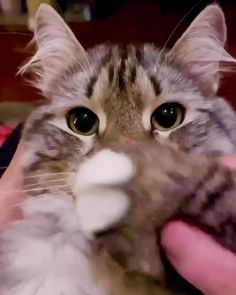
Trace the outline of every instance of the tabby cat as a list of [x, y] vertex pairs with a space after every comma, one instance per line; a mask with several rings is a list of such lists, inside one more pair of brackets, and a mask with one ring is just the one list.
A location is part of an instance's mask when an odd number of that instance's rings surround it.
[[236, 253], [236, 174], [218, 164], [214, 156], [236, 153], [236, 114], [227, 102], [216, 94], [222, 73], [231, 70], [236, 61], [224, 49], [226, 38], [226, 28], [223, 12], [218, 5], [210, 5], [196, 18], [171, 50], [160, 50], [152, 45], [135, 46], [101, 45], [85, 51], [61, 17], [48, 5], [42, 3], [36, 15], [34, 40], [37, 46], [36, 54], [21, 68], [20, 73], [30, 72], [34, 73], [34, 84], [46, 98], [45, 103], [33, 111], [25, 126], [23, 137], [27, 149], [22, 160], [24, 175], [24, 189], [28, 196], [21, 205], [24, 219], [14, 222], [1, 234], [0, 279], [1, 295], [129, 295], [134, 294], [147, 295], [201, 294], [175, 273], [165, 256], [159, 244], [160, 230], [167, 221], [178, 217], [195, 224], [211, 234], [218, 242]]

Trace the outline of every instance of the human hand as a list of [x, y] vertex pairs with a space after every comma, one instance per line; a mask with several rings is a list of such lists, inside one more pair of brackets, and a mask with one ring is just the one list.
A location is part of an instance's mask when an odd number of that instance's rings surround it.
[[[165, 226], [162, 233], [161, 242], [166, 252], [168, 258], [179, 273], [187, 280], [206, 295], [236, 295], [236, 256], [219, 245], [209, 236], [199, 230], [180, 221], [174, 221]], [[233, 169], [236, 169], [236, 157], [226, 157], [219, 160], [224, 164]]]

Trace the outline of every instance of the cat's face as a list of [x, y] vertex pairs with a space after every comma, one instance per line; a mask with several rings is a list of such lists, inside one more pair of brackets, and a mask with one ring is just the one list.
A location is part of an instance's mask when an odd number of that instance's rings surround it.
[[[169, 52], [164, 52], [148, 44], [138, 47], [130, 45], [125, 47], [100, 45], [86, 52], [75, 39], [72, 33], [59, 16], [47, 6], [42, 6], [37, 15], [36, 24], [35, 39], [39, 50], [32, 59], [21, 71], [33, 70], [37, 77], [37, 86], [47, 98], [46, 106], [40, 108], [32, 115], [27, 133], [29, 137], [35, 137], [39, 134], [42, 145], [37, 140], [36, 152], [51, 154], [60, 158], [68, 153], [73, 158], [72, 152], [79, 150], [79, 154], [84, 153], [91, 149], [96, 141], [118, 139], [120, 135], [139, 139], [149, 137], [157, 140], [163, 137], [167, 137], [176, 142], [186, 151], [199, 153], [226, 154], [234, 152], [236, 139], [235, 130], [235, 114], [225, 101], [215, 96], [219, 81], [219, 72], [223, 69], [222, 62], [227, 61], [234, 61], [223, 49], [225, 38], [225, 25], [223, 15], [220, 9], [214, 6], [205, 10], [195, 21]], [[49, 134], [50, 139], [48, 144], [44, 141]]]
[[[95, 144], [117, 140], [121, 137], [143, 140], [160, 140], [167, 137], [178, 144], [181, 148], [191, 153], [228, 154], [235, 151], [236, 141], [236, 126], [235, 113], [227, 103], [215, 95], [219, 85], [220, 73], [236, 61], [223, 49], [226, 37], [225, 21], [222, 10], [216, 5], [209, 6], [199, 15], [170, 51], [166, 52], [148, 44], [138, 47], [130, 45], [121, 47], [101, 45], [87, 51], [82, 48], [69, 28], [55, 11], [47, 5], [42, 5], [37, 13], [36, 20], [35, 39], [38, 50], [29, 62], [20, 71], [32, 71], [36, 77], [34, 83], [46, 98], [45, 104], [33, 112], [26, 125], [24, 137], [29, 146], [25, 162], [30, 171], [50, 173], [69, 173], [77, 170], [81, 158], [94, 148]], [[46, 180], [41, 180], [47, 188], [51, 189]]]
[[32, 71], [36, 77], [34, 83], [46, 98], [45, 104], [34, 111], [26, 124], [24, 137], [29, 147], [25, 162], [30, 171], [59, 172], [72, 172], [77, 169], [81, 158], [89, 152], [98, 143], [113, 141], [123, 137], [141, 140], [152, 139], [157, 141], [167, 137], [178, 144], [181, 148], [191, 153], [220, 154], [228, 154], [235, 151], [236, 141], [236, 127], [235, 112], [224, 100], [216, 96], [221, 72], [226, 71], [235, 60], [224, 49], [226, 31], [223, 11], [216, 5], [209, 6], [197, 17], [171, 50], [165, 51], [148, 44], [138, 47], [131, 45], [121, 47], [101, 45], [87, 51], [82, 48], [69, 28], [55, 11], [47, 5], [41, 5], [36, 17], [35, 41], [37, 45], [37, 52], [26, 65], [22, 67], [21, 72]]

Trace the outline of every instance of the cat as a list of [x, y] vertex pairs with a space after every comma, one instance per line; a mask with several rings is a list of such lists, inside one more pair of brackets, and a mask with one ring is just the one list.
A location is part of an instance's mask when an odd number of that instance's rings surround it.
[[208, 232], [225, 247], [235, 253], [235, 194], [236, 174], [216, 162], [215, 156], [236, 153], [236, 115], [232, 107], [222, 98], [217, 96], [221, 74], [232, 69], [236, 60], [225, 51], [226, 29], [224, 14], [217, 4], [210, 5], [201, 12], [171, 50], [160, 50], [153, 45], [134, 46], [100, 45], [85, 51], [61, 17], [48, 5], [42, 4], [36, 14], [34, 40], [37, 46], [36, 54], [19, 70], [21, 74], [33, 72], [33, 83], [45, 97], [45, 102], [33, 111], [25, 125], [22, 139], [27, 147], [22, 162], [24, 176], [24, 187], [27, 197], [21, 204], [23, 219], [12, 223], [0, 236], [0, 277], [1, 295], [83, 295], [128, 294], [184, 295], [201, 294], [189, 286], [179, 277], [173, 279], [171, 266], [163, 254], [158, 239], [162, 227], [169, 220], [179, 217], [186, 219]]

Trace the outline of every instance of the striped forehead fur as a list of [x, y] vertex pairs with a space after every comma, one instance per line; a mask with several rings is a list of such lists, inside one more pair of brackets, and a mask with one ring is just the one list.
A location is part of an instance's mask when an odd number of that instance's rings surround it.
[[[135, 46], [131, 44], [126, 46], [124, 45], [115, 45], [99, 46], [93, 50], [96, 51], [100, 51], [99, 61], [97, 61], [97, 66], [87, 85], [87, 97], [90, 98], [93, 96], [93, 91], [97, 84], [99, 79], [100, 75], [104, 74], [104, 68], [108, 74], [108, 79], [105, 81], [108, 85], [108, 87], [115, 86], [119, 92], [125, 92], [127, 87], [131, 87], [135, 84], [137, 76], [137, 72], [139, 68], [142, 68], [143, 74], [149, 79], [150, 83], [150, 87], [152, 87], [155, 94], [158, 95], [160, 94], [160, 84], [156, 77], [153, 75], [154, 69], [158, 64], [151, 64], [149, 60], [149, 52], [148, 48], [155, 50], [151, 45]], [[158, 60], [159, 54], [157, 49], [155, 49], [156, 61]]]

